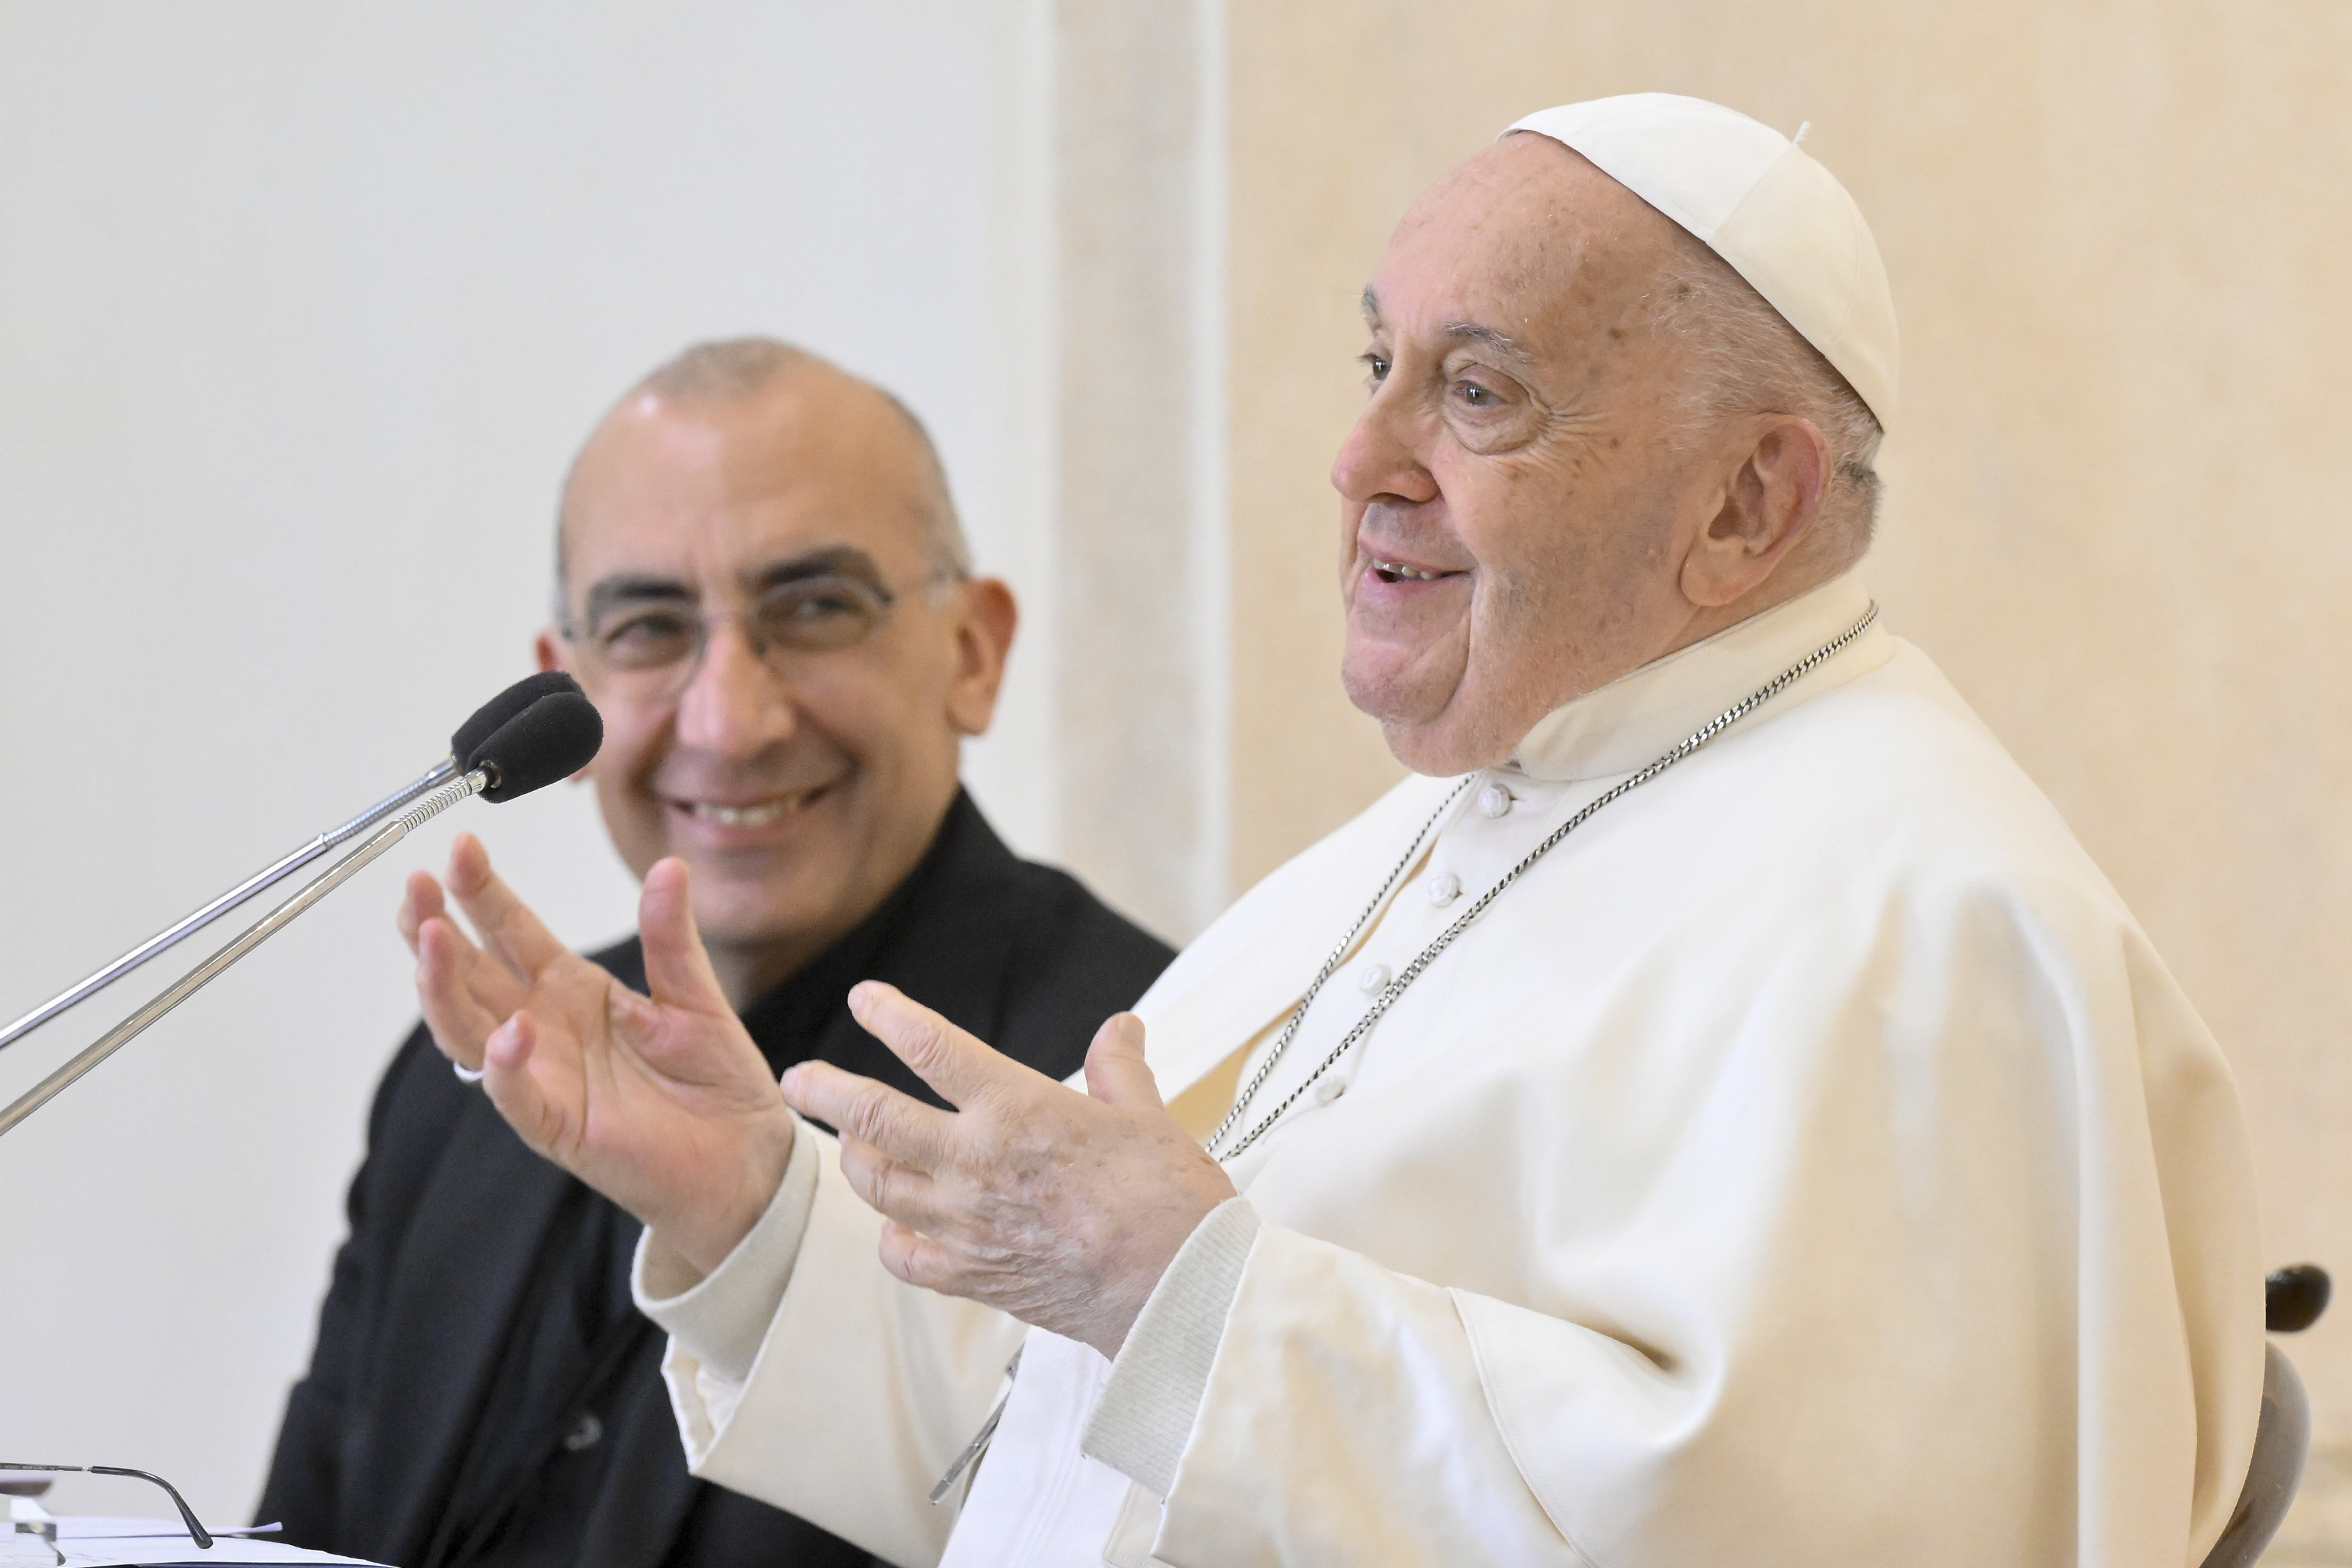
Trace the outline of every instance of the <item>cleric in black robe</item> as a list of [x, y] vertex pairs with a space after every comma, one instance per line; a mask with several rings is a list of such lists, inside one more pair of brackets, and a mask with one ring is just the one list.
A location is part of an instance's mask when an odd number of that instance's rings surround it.
[[[478, 1088], [459, 1082], [420, 1026], [402, 1047], [373, 1104], [367, 1159], [349, 1194], [352, 1237], [338, 1256], [311, 1368], [292, 1395], [259, 1516], [285, 1521], [288, 1541], [410, 1568], [492, 1563], [515, 1568], [792, 1568], [868, 1563], [866, 1555], [798, 1519], [688, 1477], [658, 1369], [666, 1337], [631, 1307], [627, 1274], [637, 1223], [520, 1143]], [[860, 979], [885, 979], [1053, 1077], [1075, 1072], [1100, 1020], [1131, 1005], [1171, 957], [1170, 950], [1108, 910], [1066, 875], [1015, 858], [966, 796], [958, 798], [929, 854], [880, 910], [813, 963], [742, 1011], [742, 1018], [775, 1068], [814, 1056], [929, 1097], [920, 1082], [848, 1016], [845, 994]], [[634, 941], [597, 956], [626, 984], [645, 987]]]
[[[751, 339], [693, 348], [634, 387], [599, 423], [566, 479], [560, 514], [557, 621], [539, 639], [540, 662], [575, 674], [605, 719], [605, 744], [588, 771], [613, 845], [640, 878], [667, 857], [681, 859], [716, 977], [775, 1070], [814, 1056], [921, 1093], [921, 1086], [849, 1018], [845, 994], [861, 979], [887, 980], [1056, 1079], [1076, 1070], [1097, 1026], [1136, 1000], [1172, 955], [1062, 873], [1014, 858], [958, 785], [961, 741], [987, 729], [1017, 614], [1008, 586], [974, 574], [937, 457], [912, 415], [880, 390], [789, 346]], [[378, 1094], [310, 1372], [294, 1390], [260, 1510], [295, 1542], [409, 1568], [823, 1568], [866, 1559], [806, 1523], [688, 1478], [658, 1371], [664, 1336], [633, 1311], [626, 1280], [636, 1222], [529, 1152], [420, 1027], [398, 1054]], [[418, 876], [400, 923], [421, 963], [477, 962], [478, 1000], [514, 982], [465, 937]], [[645, 991], [641, 953], [631, 942], [597, 958], [624, 984]]]

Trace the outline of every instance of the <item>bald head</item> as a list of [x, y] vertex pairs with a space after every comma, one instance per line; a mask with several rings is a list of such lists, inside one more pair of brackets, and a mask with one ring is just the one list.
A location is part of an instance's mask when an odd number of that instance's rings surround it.
[[539, 642], [541, 663], [574, 673], [605, 718], [605, 743], [589, 772], [613, 843], [639, 875], [670, 854], [690, 864], [696, 920], [730, 995], [748, 1001], [866, 918], [919, 860], [956, 795], [962, 740], [987, 729], [1017, 616], [1007, 587], [970, 574], [938, 460], [919, 425], [887, 393], [815, 356], [755, 340], [698, 347], [646, 377], [605, 415], [575, 459], [563, 489], [558, 619]]
[[694, 344], [643, 377], [607, 413], [576, 458], [561, 491], [556, 543], [556, 590], [560, 618], [566, 597], [575, 491], [583, 468], [600, 442], [657, 415], [721, 414], [731, 422], [773, 423], [780, 437], [793, 421], [831, 423], [845, 412], [897, 426], [898, 440], [882, 439], [883, 454], [909, 494], [908, 507], [935, 570], [943, 577], [962, 577], [971, 573], [971, 557], [935, 445], [921, 422], [897, 396], [809, 352], [770, 338], [744, 338]]
[[633, 391], [652, 392], [667, 399], [721, 401], [745, 398], [793, 374], [829, 364], [805, 350], [770, 338], [746, 338], [696, 343], [646, 375]]
[[1838, 574], [1867, 543], [1875, 424], [1841, 425], [1853, 393], [1730, 269], [1656, 209], [1559, 141], [1521, 133], [1487, 146], [1441, 179], [1402, 220], [1365, 295], [1371, 398], [1333, 468], [1342, 496], [1349, 639], [1343, 671], [1349, 691], [1410, 766], [1442, 773], [1497, 763], [1552, 708]]

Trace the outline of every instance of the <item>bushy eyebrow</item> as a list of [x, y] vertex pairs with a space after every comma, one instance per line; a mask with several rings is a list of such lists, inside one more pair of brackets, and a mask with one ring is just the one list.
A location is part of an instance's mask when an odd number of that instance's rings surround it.
[[847, 576], [856, 578], [874, 587], [883, 587], [882, 573], [868, 552], [852, 546], [836, 546], [820, 550], [765, 567], [754, 575], [755, 591], [762, 592], [779, 585], [821, 576]]
[[[878, 588], [884, 584], [879, 569], [868, 552], [852, 546], [834, 546], [769, 564], [751, 574], [751, 584], [755, 595], [784, 584], [823, 576], [850, 576]], [[598, 580], [587, 595], [584, 620], [591, 626], [618, 608], [646, 604], [693, 605], [699, 599], [696, 589], [684, 580], [657, 574], [624, 572]]]
[[[1521, 341], [1499, 329], [1468, 320], [1446, 322], [1440, 330], [1442, 335], [1454, 340], [1483, 344], [1499, 355], [1522, 364], [1533, 364], [1536, 357]], [[1360, 296], [1360, 307], [1368, 326], [1376, 330], [1380, 323], [1380, 302], [1375, 289], [1367, 286]]]
[[586, 597], [584, 621], [593, 626], [614, 609], [629, 605], [652, 603], [694, 603], [696, 596], [691, 588], [680, 580], [643, 574], [622, 573], [600, 580], [592, 586]]
[[1499, 355], [1523, 364], [1533, 363], [1534, 357], [1520, 341], [1498, 329], [1471, 321], [1447, 322], [1440, 331], [1447, 337], [1484, 344]]

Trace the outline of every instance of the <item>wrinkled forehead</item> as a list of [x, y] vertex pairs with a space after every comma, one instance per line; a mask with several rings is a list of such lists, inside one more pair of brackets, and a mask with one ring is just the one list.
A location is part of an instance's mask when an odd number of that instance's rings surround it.
[[575, 597], [606, 576], [656, 574], [717, 595], [751, 590], [782, 565], [828, 553], [855, 554], [892, 578], [918, 571], [924, 555], [932, 491], [927, 461], [885, 400], [844, 376], [840, 386], [817, 382], [740, 399], [671, 404], [642, 393], [614, 409], [584, 447], [564, 489], [561, 527], [566, 592]]
[[1441, 177], [1402, 219], [1366, 292], [1367, 310], [1390, 331], [1441, 331], [1453, 323], [1476, 322], [1534, 346], [1563, 347], [1642, 316], [1659, 269], [1675, 254], [1682, 233], [1673, 223], [1581, 155], [1551, 139], [1517, 132], [1492, 144]]

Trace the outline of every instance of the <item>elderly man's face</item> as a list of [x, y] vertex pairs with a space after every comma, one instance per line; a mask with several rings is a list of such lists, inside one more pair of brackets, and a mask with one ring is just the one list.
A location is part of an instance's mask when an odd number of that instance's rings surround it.
[[1667, 651], [1694, 612], [1675, 589], [1680, 551], [1711, 508], [1705, 479], [1675, 447], [1684, 371], [1674, 350], [1648, 329], [1649, 294], [1678, 232], [1660, 215], [1568, 149], [1540, 136], [1512, 135], [1449, 174], [1402, 221], [1366, 294], [1370, 400], [1336, 461], [1332, 480], [1343, 496], [1343, 594], [1348, 619], [1343, 676], [1352, 700], [1381, 722], [1392, 750], [1412, 767], [1441, 774], [1499, 762], [1544, 712]]
[[696, 917], [730, 988], [756, 990], [812, 956], [872, 910], [919, 858], [957, 786], [961, 736], [987, 726], [1012, 626], [1012, 602], [1002, 584], [946, 582], [926, 534], [929, 474], [911, 431], [880, 395], [829, 367], [812, 366], [744, 399], [668, 403], [640, 394], [610, 415], [583, 452], [565, 498], [567, 627], [541, 638], [541, 659], [577, 674], [606, 720], [606, 742], [590, 771], [608, 829], [624, 859], [641, 876], [663, 856], [680, 856], [692, 868]]

